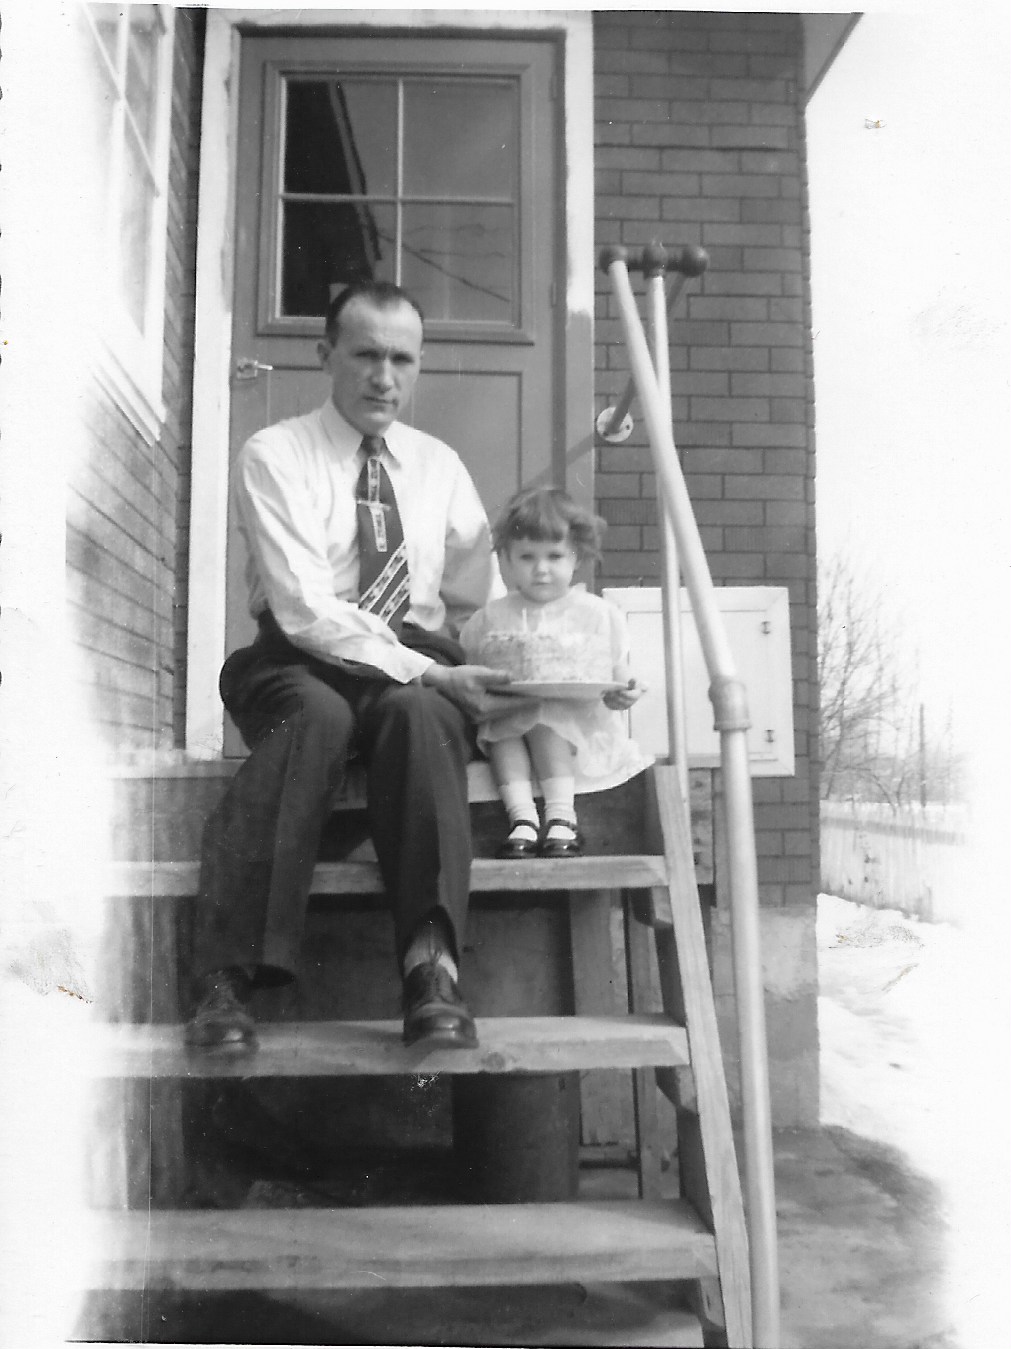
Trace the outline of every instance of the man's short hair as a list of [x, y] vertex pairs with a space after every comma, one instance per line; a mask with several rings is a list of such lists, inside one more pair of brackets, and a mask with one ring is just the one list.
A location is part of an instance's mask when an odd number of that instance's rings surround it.
[[332, 346], [337, 340], [340, 316], [347, 305], [357, 298], [362, 298], [380, 309], [389, 309], [405, 303], [414, 310], [424, 326], [424, 314], [418, 302], [404, 289], [389, 281], [367, 278], [352, 281], [331, 300], [325, 315], [325, 336]]

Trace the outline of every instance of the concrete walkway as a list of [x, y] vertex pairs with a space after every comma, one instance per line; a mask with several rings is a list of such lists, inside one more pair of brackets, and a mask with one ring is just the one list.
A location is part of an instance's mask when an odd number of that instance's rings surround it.
[[896, 1150], [831, 1126], [812, 1131], [788, 1131], [777, 1135], [775, 1147], [783, 1319], [783, 1349], [976, 1349], [958, 1341], [944, 1292], [947, 1238], [939, 1188], [909, 1168], [908, 1160]]
[[[819, 898], [818, 926], [821, 1119], [827, 1134], [846, 1156], [846, 1174], [855, 1182], [861, 1176], [892, 1199], [893, 1216], [884, 1211], [875, 1220], [885, 1236], [878, 1261], [866, 1261], [853, 1301], [854, 1313], [866, 1299], [879, 1305], [868, 1335], [859, 1339], [831, 1338], [831, 1316], [817, 1345], [952, 1345], [968, 1349], [1011, 1342], [1008, 1270], [1011, 1266], [1011, 1191], [1008, 1094], [1009, 1028], [1005, 897], [987, 904], [985, 892], [967, 890], [964, 924], [928, 923], [894, 910], [875, 909], [827, 895]], [[909, 1243], [905, 1261], [892, 1241]], [[840, 1232], [840, 1251], [850, 1248], [850, 1237]]]

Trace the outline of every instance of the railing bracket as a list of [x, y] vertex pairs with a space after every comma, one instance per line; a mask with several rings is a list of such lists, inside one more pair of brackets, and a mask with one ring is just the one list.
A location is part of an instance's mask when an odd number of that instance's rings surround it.
[[616, 427], [612, 428], [611, 424], [615, 416], [616, 408], [612, 406], [603, 410], [598, 416], [595, 423], [597, 434], [604, 440], [610, 443], [622, 443], [630, 437], [634, 426], [634, 421], [630, 413], [626, 412], [623, 418]]
[[[660, 244], [652, 243], [636, 254], [619, 245], [610, 245], [602, 249], [599, 256], [600, 268], [607, 273], [614, 263], [622, 264], [626, 269], [641, 270], [648, 282], [661, 278], [668, 272], [674, 272], [674, 278], [667, 295], [666, 306], [668, 313], [672, 311], [688, 278], [698, 278], [708, 269], [709, 259], [705, 250], [696, 246], [685, 246], [670, 253]], [[634, 425], [630, 410], [636, 387], [634, 378], [630, 378], [618, 403], [606, 409], [597, 417], [595, 425], [598, 434], [606, 443], [621, 444], [629, 438]]]
[[748, 710], [745, 683], [739, 678], [716, 675], [711, 681], [708, 694], [714, 710], [714, 727], [718, 732], [745, 731], [752, 727]]

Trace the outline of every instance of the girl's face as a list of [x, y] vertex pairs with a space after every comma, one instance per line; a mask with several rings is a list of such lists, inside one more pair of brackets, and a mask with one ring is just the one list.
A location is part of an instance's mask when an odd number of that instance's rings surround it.
[[516, 587], [524, 597], [533, 603], [542, 604], [562, 597], [569, 589], [578, 560], [575, 550], [567, 539], [557, 540], [518, 539], [510, 542], [503, 561], [507, 581]]

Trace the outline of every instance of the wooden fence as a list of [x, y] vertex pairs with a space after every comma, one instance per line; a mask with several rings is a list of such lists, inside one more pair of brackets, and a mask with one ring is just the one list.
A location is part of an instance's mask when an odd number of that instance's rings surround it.
[[968, 820], [962, 807], [910, 806], [895, 810], [883, 803], [821, 802], [821, 885], [824, 892], [880, 908], [893, 908], [931, 922], [964, 922], [972, 881], [968, 857]]

